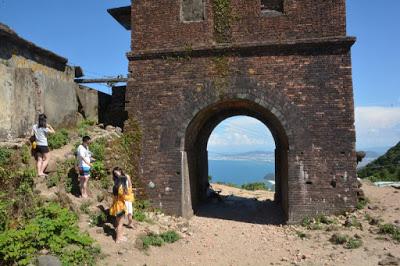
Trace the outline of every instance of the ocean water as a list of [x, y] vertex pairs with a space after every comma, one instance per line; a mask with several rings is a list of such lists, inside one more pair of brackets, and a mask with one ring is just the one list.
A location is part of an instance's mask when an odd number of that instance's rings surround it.
[[263, 182], [265, 181], [264, 177], [267, 175], [273, 175], [275, 171], [275, 167], [274, 163], [268, 162], [256, 161], [222, 160], [208, 160], [209, 168], [209, 173], [212, 177], [212, 182], [220, 182], [231, 183], [239, 185], [256, 182]]

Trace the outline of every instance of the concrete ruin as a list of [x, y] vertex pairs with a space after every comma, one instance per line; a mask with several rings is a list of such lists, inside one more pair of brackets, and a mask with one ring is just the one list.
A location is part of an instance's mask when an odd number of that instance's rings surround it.
[[67, 59], [40, 47], [22, 38], [4, 24], [0, 24], [0, 92], [1, 96], [0, 101], [0, 141], [11, 140], [29, 135], [32, 126], [36, 121], [38, 113], [47, 113], [49, 123], [56, 127], [64, 127], [75, 126], [79, 118], [98, 120], [98, 92], [74, 83], [74, 78], [82, 75], [82, 70], [78, 67], [67, 66]]
[[130, 77], [126, 89], [126, 108], [130, 120], [137, 120], [142, 133], [141, 153], [138, 165], [141, 180], [146, 186], [147, 195], [155, 206], [170, 214], [190, 217], [204, 197], [208, 174], [207, 141], [213, 129], [226, 118], [237, 115], [251, 116], [263, 122], [270, 130], [276, 142], [276, 199], [285, 214], [287, 223], [296, 223], [306, 216], [337, 213], [352, 209], [356, 206], [356, 169], [354, 109], [350, 50], [356, 38], [346, 36], [346, 21], [345, 0], [322, 1], [316, 0], [269, 1], [259, 0], [218, 0], [206, 1], [173, 0], [161, 2], [151, 1], [133, 1], [131, 7], [120, 8], [115, 12], [109, 12], [128, 29], [132, 29], [132, 51], [128, 53]]

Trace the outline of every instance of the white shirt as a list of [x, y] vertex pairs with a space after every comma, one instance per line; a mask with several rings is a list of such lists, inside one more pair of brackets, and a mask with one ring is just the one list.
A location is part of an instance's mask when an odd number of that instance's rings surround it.
[[36, 140], [35, 140], [38, 146], [48, 146], [47, 136], [49, 132], [49, 129], [47, 128], [38, 128], [38, 126], [36, 123], [33, 127], [33, 130], [35, 137]]
[[91, 161], [91, 158], [92, 154], [89, 150], [89, 148], [85, 148], [83, 145], [79, 145], [79, 146], [77, 150], [77, 155], [79, 166], [80, 167], [91, 167], [82, 159], [84, 159], [89, 162]]

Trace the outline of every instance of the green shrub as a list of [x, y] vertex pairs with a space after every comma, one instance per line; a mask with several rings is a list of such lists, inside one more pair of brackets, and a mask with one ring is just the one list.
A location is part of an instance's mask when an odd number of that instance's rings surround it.
[[98, 161], [103, 161], [105, 157], [106, 140], [105, 138], [101, 138], [96, 140], [91, 143], [89, 148], [92, 153], [94, 158]]
[[397, 226], [393, 224], [381, 224], [383, 225], [379, 225], [379, 234], [383, 234], [390, 235], [395, 241], [400, 242], [400, 227]]
[[55, 150], [53, 149], [58, 149], [68, 144], [69, 140], [70, 140], [68, 131], [65, 129], [61, 129], [57, 131], [56, 132], [56, 133], [49, 135], [48, 140], [48, 145], [50, 149]]
[[48, 177], [46, 181], [47, 188], [50, 188], [56, 186], [60, 183], [61, 179], [58, 173], [54, 174], [53, 174]]
[[66, 209], [54, 203], [50, 204], [37, 209], [35, 218], [31, 219], [22, 227], [17, 230], [16, 229], [8, 230], [0, 234], [0, 256], [5, 265], [27, 265], [33, 262], [34, 257], [36, 256], [37, 252], [43, 249], [48, 249], [52, 253], [59, 256], [64, 265], [94, 265], [96, 256], [100, 252], [99, 248], [93, 246], [94, 240], [86, 233], [80, 232], [77, 223], [78, 217]]
[[179, 240], [180, 236], [174, 231], [168, 231], [163, 233], [158, 235], [159, 234], [150, 233], [146, 235], [141, 237], [141, 238], [143, 245], [143, 249], [147, 249], [151, 246], [161, 246], [165, 243], [173, 243]]
[[22, 194], [33, 194], [34, 178], [35, 177], [37, 176], [36, 171], [34, 168], [27, 168], [25, 169], [21, 170], [16, 174], [20, 177], [19, 181], [19, 185], [18, 185], [16, 190], [17, 194], [21, 195]]
[[141, 238], [143, 243], [143, 247], [144, 249], [148, 249], [151, 246], [162, 246], [164, 242], [164, 241], [159, 235], [150, 233], [148, 235], [144, 236]]
[[347, 235], [339, 234], [333, 234], [330, 239], [329, 241], [334, 244], [338, 245], [340, 244], [344, 244], [348, 241], [349, 237]]
[[4, 148], [0, 147], [0, 166], [3, 166], [9, 163], [9, 160], [12, 154], [12, 151], [10, 149], [6, 148]]
[[300, 231], [296, 231], [297, 236], [302, 239], [304, 239], [309, 238], [309, 235], [304, 232]]
[[146, 200], [136, 200], [134, 203], [134, 209], [137, 210], [149, 210], [151, 208], [151, 204], [150, 201]]
[[365, 198], [358, 199], [358, 201], [356, 205], [356, 209], [360, 210], [364, 209], [369, 202], [369, 199], [365, 197]]
[[313, 221], [313, 219], [309, 217], [304, 217], [302, 220], [301, 224], [303, 227], [307, 227], [310, 226]]
[[160, 236], [166, 244], [167, 243], [173, 243], [179, 240], [180, 239], [180, 235], [176, 232], [171, 230], [160, 234]]
[[322, 215], [318, 215], [315, 219], [315, 222], [318, 223], [326, 224], [328, 225], [336, 223], [336, 220], [330, 218], [326, 216], [321, 214]]
[[88, 135], [88, 129], [96, 124], [96, 122], [92, 120], [84, 120], [78, 123], [78, 133], [80, 137], [83, 137]]
[[325, 216], [321, 215], [319, 217], [318, 215], [315, 219], [310, 217], [304, 217], [301, 223], [302, 226], [307, 228], [311, 230], [319, 230], [323, 228], [322, 223], [323, 222], [327, 224], [333, 223]]
[[347, 219], [344, 225], [346, 226], [344, 227], [349, 227], [347, 228], [353, 227], [357, 228], [361, 230], [363, 229], [362, 225], [360, 221], [358, 221], [356, 217], [352, 217]]
[[268, 192], [269, 188], [268, 188], [265, 183], [261, 182], [256, 182], [254, 183], [250, 183], [242, 185], [241, 188], [247, 190], [253, 191], [258, 190], [267, 190]]
[[111, 187], [113, 183], [111, 179], [106, 175], [104, 176], [100, 179], [100, 184], [101, 188], [107, 190]]
[[133, 219], [137, 221], [142, 222], [146, 220], [146, 216], [144, 212], [141, 210], [136, 210], [136, 208], [133, 214]]
[[308, 229], [313, 230], [319, 230], [323, 229], [323, 227], [321, 223], [313, 223], [309, 225], [308, 228]]
[[9, 221], [9, 209], [11, 204], [10, 201], [0, 199], [0, 232], [2, 232], [8, 229]]
[[89, 200], [85, 201], [81, 204], [80, 209], [83, 213], [88, 214], [90, 214], [90, 208], [91, 202], [92, 201]]
[[24, 164], [29, 164], [29, 163], [31, 156], [31, 147], [27, 145], [24, 145], [21, 149], [20, 151], [21, 159]]
[[363, 241], [360, 238], [352, 237], [348, 239], [344, 246], [347, 249], [356, 249], [362, 246], [363, 245]]
[[94, 120], [88, 119], [84, 119], [86, 120], [83, 120], [78, 123], [78, 127], [88, 127], [96, 125], [96, 121]]
[[238, 185], [233, 183], [226, 182], [222, 182], [218, 181], [219, 182], [215, 182], [218, 184], [227, 186], [236, 188], [240, 188], [242, 187]]
[[104, 178], [107, 178], [107, 172], [104, 163], [101, 161], [95, 161], [92, 165], [91, 172], [92, 176], [96, 179], [98, 179], [100, 180]]
[[90, 217], [90, 224], [96, 226], [103, 226], [103, 224], [107, 222], [107, 215], [103, 212], [98, 212], [100, 213], [96, 213], [90, 214], [89, 219]]

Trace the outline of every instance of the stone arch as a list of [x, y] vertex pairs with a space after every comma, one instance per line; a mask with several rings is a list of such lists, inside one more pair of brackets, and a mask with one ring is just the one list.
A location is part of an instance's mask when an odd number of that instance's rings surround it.
[[183, 193], [182, 204], [184, 216], [190, 216], [196, 209], [197, 204], [204, 198], [208, 175], [208, 163], [207, 142], [213, 130], [219, 123], [227, 118], [238, 115], [245, 115], [255, 118], [264, 123], [274, 137], [276, 148], [275, 154], [276, 160], [276, 189], [275, 200], [279, 202], [285, 214], [287, 220], [289, 209], [289, 188], [288, 184], [289, 174], [289, 166], [288, 155], [290, 144], [293, 139], [292, 131], [289, 128], [289, 123], [280, 110], [261, 98], [248, 97], [251, 95], [230, 95], [230, 96], [204, 107], [196, 113], [191, 121], [187, 124], [184, 139], [181, 147], [183, 155], [182, 163]]

